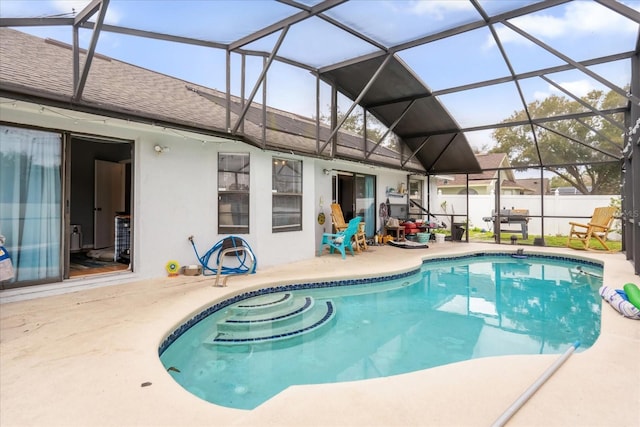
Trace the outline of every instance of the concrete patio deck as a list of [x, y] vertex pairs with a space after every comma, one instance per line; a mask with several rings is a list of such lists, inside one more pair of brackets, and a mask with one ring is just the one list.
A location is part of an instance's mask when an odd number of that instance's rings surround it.
[[[429, 249], [410, 250], [377, 246], [344, 261], [337, 255], [328, 255], [282, 266], [262, 269], [255, 275], [230, 278], [226, 288], [211, 287], [216, 277], [185, 277], [138, 281], [18, 301], [35, 295], [36, 289], [0, 292], [0, 305], [0, 426], [403, 426], [490, 426], [505, 409], [559, 357], [554, 355], [505, 356], [468, 361], [398, 376], [355, 382], [291, 387], [252, 411], [229, 409], [208, 403], [183, 390], [164, 369], [156, 353], [162, 338], [184, 319], [218, 299], [268, 284], [295, 283], [316, 279], [370, 276], [416, 268], [424, 257], [487, 250], [514, 251], [513, 245], [449, 243], [432, 245]], [[640, 321], [625, 319], [604, 303], [600, 338], [590, 349], [573, 355], [509, 422], [508, 426], [640, 426]], [[588, 257], [605, 262], [604, 283], [619, 288], [626, 282], [640, 282], [623, 254], [609, 254], [549, 248], [524, 248], [528, 251]]]

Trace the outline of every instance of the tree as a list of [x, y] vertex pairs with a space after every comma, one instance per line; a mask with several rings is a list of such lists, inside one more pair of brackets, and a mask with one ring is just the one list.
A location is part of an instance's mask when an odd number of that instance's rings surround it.
[[[619, 193], [620, 165], [616, 158], [620, 158], [624, 140], [623, 131], [600, 115], [594, 115], [586, 118], [554, 121], [535, 125], [535, 141], [529, 125], [514, 126], [496, 129], [492, 134], [497, 143], [490, 153], [507, 153], [512, 166], [523, 168], [542, 164], [564, 181], [584, 194], [608, 194]], [[588, 111], [585, 107], [578, 102], [561, 96], [552, 95], [541, 101], [535, 101], [527, 105], [527, 111], [534, 118], [559, 116]], [[594, 89], [581, 99], [598, 110], [613, 108], [625, 105], [626, 99], [614, 91], [606, 92]], [[528, 118], [525, 109], [515, 113], [503, 122], [523, 121]], [[618, 123], [623, 124], [622, 112], [612, 117]]]
[[[364, 135], [364, 117], [363, 110], [359, 108], [355, 108], [350, 114], [340, 128], [342, 130], [351, 132], [358, 135]], [[386, 129], [370, 113], [367, 117], [367, 138], [371, 141], [378, 142], [382, 137]], [[392, 138], [387, 137], [381, 145], [390, 148], [395, 146]], [[323, 114], [320, 117], [320, 121], [328, 125], [332, 124], [331, 123], [330, 117]], [[343, 113], [338, 106], [337, 111], [337, 119], [338, 123], [341, 121], [345, 113]]]
[[566, 181], [565, 179], [561, 177], [556, 175], [550, 179], [549, 184], [552, 189], [560, 187], [570, 186], [571, 184], [572, 183]]

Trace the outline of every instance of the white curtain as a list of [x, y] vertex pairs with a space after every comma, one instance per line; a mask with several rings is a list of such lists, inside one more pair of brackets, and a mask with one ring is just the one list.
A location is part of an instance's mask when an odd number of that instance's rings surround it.
[[15, 272], [14, 282], [53, 281], [62, 279], [61, 268], [62, 207], [61, 194], [61, 134], [6, 126], [0, 126], [0, 233], [6, 237], [5, 246], [11, 256]]
[[376, 211], [375, 204], [375, 176], [371, 175], [356, 175], [355, 178], [357, 191], [356, 206], [356, 210], [355, 215], [363, 216], [363, 222], [365, 222], [365, 233], [369, 238], [375, 234]]

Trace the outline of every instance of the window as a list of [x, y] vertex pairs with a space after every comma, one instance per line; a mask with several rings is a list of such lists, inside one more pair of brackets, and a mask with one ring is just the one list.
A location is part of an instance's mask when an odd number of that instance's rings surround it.
[[409, 179], [409, 197], [411, 202], [416, 202], [409, 204], [409, 214], [411, 218], [422, 218], [422, 214], [423, 215], [427, 213], [423, 210], [424, 204], [423, 195], [423, 191], [424, 181], [416, 179]]
[[302, 230], [302, 162], [298, 160], [293, 160], [273, 158], [272, 171], [272, 232], [296, 231]]
[[249, 233], [250, 159], [249, 154], [235, 154], [219, 153], [218, 164], [218, 234], [229, 234], [234, 233], [245, 234]]

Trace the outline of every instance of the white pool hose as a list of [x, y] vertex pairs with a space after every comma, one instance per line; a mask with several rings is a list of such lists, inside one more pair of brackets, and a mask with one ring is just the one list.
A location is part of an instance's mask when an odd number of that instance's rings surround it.
[[576, 341], [573, 345], [552, 364], [518, 399], [492, 424], [492, 427], [500, 427], [505, 425], [509, 420], [528, 400], [556, 371], [571, 355], [580, 345], [580, 341]]

